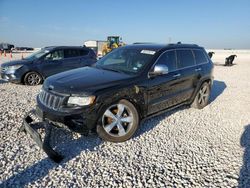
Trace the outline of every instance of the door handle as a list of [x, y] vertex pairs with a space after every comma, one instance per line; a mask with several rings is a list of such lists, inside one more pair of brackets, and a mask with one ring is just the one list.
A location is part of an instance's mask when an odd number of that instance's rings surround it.
[[195, 71], [198, 71], [196, 72], [203, 70], [200, 68], [196, 68]]
[[179, 73], [172, 76], [175, 78], [180, 77], [182, 75]]

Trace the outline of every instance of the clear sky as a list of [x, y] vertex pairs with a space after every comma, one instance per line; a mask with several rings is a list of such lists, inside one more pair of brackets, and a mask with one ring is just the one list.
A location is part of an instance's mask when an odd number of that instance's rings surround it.
[[196, 43], [207, 48], [237, 48], [250, 49], [250, 0], [147, 0], [67, 0], [0, 0], [0, 42], [7, 42], [12, 43], [17, 46], [22, 46], [41, 47], [49, 45], [82, 45], [85, 40], [105, 40], [108, 35], [120, 35], [125, 43], [142, 42], [151, 42], [164, 43], [181, 41], [184, 43]]

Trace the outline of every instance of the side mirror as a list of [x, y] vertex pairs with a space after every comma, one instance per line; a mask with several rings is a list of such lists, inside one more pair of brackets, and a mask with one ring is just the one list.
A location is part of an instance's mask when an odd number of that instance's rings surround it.
[[168, 72], [168, 67], [166, 65], [162, 64], [156, 64], [153, 69], [154, 70], [149, 72], [149, 76], [154, 77], [155, 76], [168, 74], [169, 70]]

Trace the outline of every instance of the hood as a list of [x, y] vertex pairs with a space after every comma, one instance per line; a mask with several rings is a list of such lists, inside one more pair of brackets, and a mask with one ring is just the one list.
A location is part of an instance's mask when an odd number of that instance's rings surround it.
[[93, 67], [83, 67], [85, 68], [80, 68], [68, 71], [54, 75], [46, 79], [43, 86], [45, 89], [52, 88], [55, 92], [67, 94], [92, 94], [101, 89], [102, 89], [118, 85], [125, 82], [128, 83], [129, 79], [133, 79], [133, 76], [125, 74], [107, 70], [100, 69]]
[[20, 65], [29, 64], [33, 62], [34, 61], [24, 60], [26, 59], [22, 60], [16, 60], [4, 63], [1, 65], [3, 67], [16, 65]]

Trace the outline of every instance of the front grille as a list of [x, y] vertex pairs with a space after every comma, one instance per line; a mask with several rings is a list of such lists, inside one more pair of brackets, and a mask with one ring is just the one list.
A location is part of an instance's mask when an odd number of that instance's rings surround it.
[[44, 90], [42, 90], [39, 94], [39, 99], [42, 104], [49, 108], [54, 109], [52, 110], [57, 110], [62, 106], [65, 99], [65, 97], [63, 96], [56, 95], [48, 92]]

